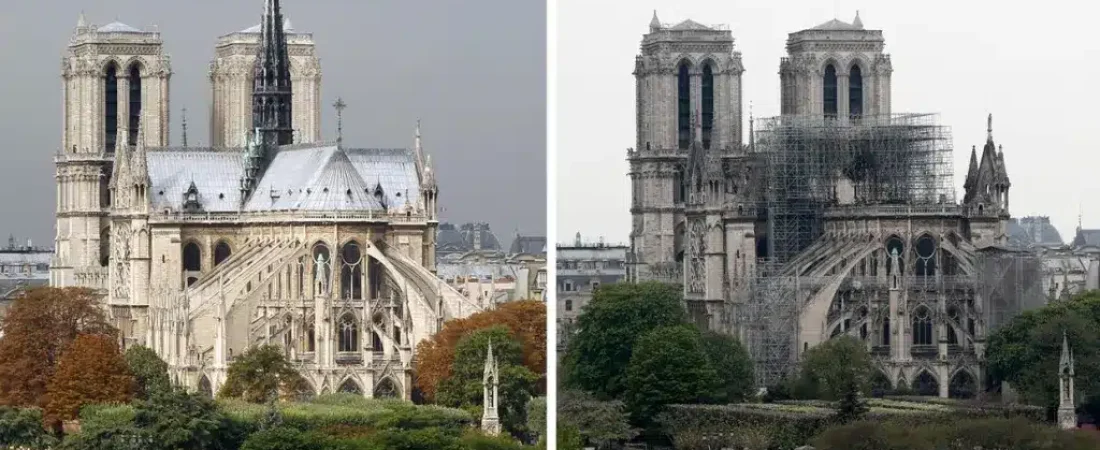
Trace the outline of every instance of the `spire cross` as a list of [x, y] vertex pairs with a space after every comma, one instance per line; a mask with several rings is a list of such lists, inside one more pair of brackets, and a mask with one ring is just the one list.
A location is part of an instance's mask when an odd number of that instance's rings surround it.
[[337, 135], [337, 144], [342, 143], [342, 111], [348, 106], [343, 102], [342, 98], [338, 98], [332, 106], [336, 109], [337, 115], [337, 122], [338, 126]]
[[185, 106], [182, 110], [182, 118], [181, 116], [182, 124], [182, 147], [188, 147], [187, 134], [187, 109]]

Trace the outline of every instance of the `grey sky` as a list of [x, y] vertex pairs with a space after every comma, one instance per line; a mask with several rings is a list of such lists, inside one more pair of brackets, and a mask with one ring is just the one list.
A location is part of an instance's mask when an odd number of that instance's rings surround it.
[[[335, 138], [336, 120], [331, 105], [338, 95], [349, 105], [344, 112], [344, 141], [356, 147], [412, 147], [416, 118], [421, 118], [425, 150], [432, 155], [439, 179], [443, 220], [458, 222], [487, 221], [505, 243], [517, 229], [526, 234], [546, 233], [545, 2], [538, 1], [490, 0], [457, 1], [282, 0], [283, 11], [298, 32], [313, 32], [322, 66], [323, 137]], [[171, 143], [180, 143], [180, 108], [188, 108], [188, 139], [191, 146], [209, 144], [209, 66], [217, 36], [258, 24], [263, 10], [263, 0], [204, 0], [170, 1], [114, 0], [85, 1], [69, 0], [31, 1], [0, 0], [0, 61], [8, 62], [0, 77], [0, 133], [4, 138], [0, 163], [0, 234], [33, 238], [36, 243], [52, 244], [55, 206], [53, 154], [60, 144], [61, 114], [60, 60], [82, 9], [89, 22], [101, 25], [117, 20], [138, 28], [158, 27], [172, 60], [171, 100]]]
[[960, 199], [971, 146], [985, 144], [987, 114], [992, 112], [995, 142], [1003, 146], [1007, 168], [1012, 182], [1010, 208], [1014, 216], [1049, 215], [1066, 240], [1072, 239], [1080, 205], [1085, 227], [1100, 228], [1100, 202], [1095, 201], [1100, 134], [1095, 132], [1100, 115], [1096, 110], [1096, 74], [1100, 68], [1100, 46], [1094, 34], [1098, 5], [1086, 2], [1057, 1], [1031, 2], [956, 1], [893, 2], [842, 0], [716, 0], [612, 1], [558, 0], [557, 12], [558, 134], [557, 233], [559, 243], [578, 231], [587, 236], [603, 235], [612, 241], [628, 242], [630, 193], [625, 148], [635, 146], [635, 86], [632, 72], [640, 41], [656, 8], [661, 22], [674, 23], [690, 18], [700, 23], [729, 25], [746, 69], [743, 79], [746, 142], [749, 99], [758, 118], [779, 114], [779, 58], [784, 56], [787, 34], [837, 18], [851, 23], [857, 9], [866, 28], [883, 30], [887, 52], [893, 56], [892, 107], [894, 112], [939, 112], [941, 123], [952, 127], [956, 192]]

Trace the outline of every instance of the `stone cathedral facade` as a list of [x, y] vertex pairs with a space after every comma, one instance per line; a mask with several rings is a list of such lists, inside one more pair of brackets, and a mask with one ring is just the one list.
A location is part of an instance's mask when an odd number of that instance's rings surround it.
[[[631, 279], [682, 283], [689, 314], [700, 326], [736, 335], [747, 345], [757, 364], [757, 382], [766, 387], [790, 372], [803, 351], [842, 333], [864, 340], [877, 363], [876, 386], [885, 389], [910, 388], [926, 395], [969, 396], [984, 386], [983, 358], [985, 337], [999, 293], [981, 286], [988, 261], [1001, 253], [1007, 238], [1009, 180], [1002, 150], [994, 144], [990, 117], [988, 139], [980, 156], [973, 150], [962, 202], [955, 200], [950, 171], [951, 149], [942, 127], [922, 123], [926, 116], [893, 114], [890, 99], [892, 66], [881, 31], [865, 29], [858, 15], [852, 23], [835, 20], [788, 35], [786, 56], [779, 61], [781, 116], [762, 120], [749, 117], [748, 143], [742, 142], [742, 62], [730, 30], [688, 20], [675, 25], [661, 24], [655, 13], [633, 67], [637, 86], [637, 142], [628, 152], [632, 188]], [[927, 169], [927, 179], [913, 175]]]
[[62, 62], [64, 102], [62, 149], [56, 154], [57, 200], [56, 250], [51, 269], [51, 285], [88, 287], [101, 292], [110, 317], [123, 333], [125, 345], [149, 345], [168, 362], [175, 382], [210, 395], [218, 391], [234, 356], [257, 344], [279, 344], [317, 394], [341, 391], [405, 398], [412, 396], [413, 351], [419, 341], [437, 332], [443, 321], [472, 314], [480, 308], [435, 277], [435, 244], [439, 190], [430, 157], [422, 149], [418, 124], [413, 149], [354, 148], [319, 140], [319, 68], [306, 35], [287, 33], [278, 0], [267, 0], [261, 26], [222, 38], [212, 70], [214, 141], [229, 145], [205, 148], [168, 146], [170, 61], [159, 33], [143, 31], [117, 22], [97, 27], [80, 20]]

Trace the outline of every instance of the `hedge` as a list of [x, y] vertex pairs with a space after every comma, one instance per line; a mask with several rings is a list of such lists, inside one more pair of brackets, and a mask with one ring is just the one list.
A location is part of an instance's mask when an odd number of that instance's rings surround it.
[[[278, 403], [278, 409], [282, 417], [282, 426], [305, 431], [313, 431], [334, 428], [342, 429], [342, 434], [356, 434], [354, 429], [368, 431], [372, 429], [414, 429], [437, 427], [457, 431], [473, 422], [472, 416], [463, 410], [425, 405], [413, 405], [402, 401], [369, 399], [351, 394], [334, 394], [319, 397], [310, 402]], [[268, 409], [266, 405], [249, 403], [238, 400], [218, 400], [219, 407], [233, 421], [252, 430], [264, 419]]]
[[[834, 403], [820, 400], [782, 401], [774, 403], [751, 403], [728, 405], [671, 405], [658, 419], [666, 433], [670, 436], [678, 448], [693, 448], [719, 445], [740, 448], [793, 448], [804, 445], [821, 432], [834, 425]], [[942, 425], [973, 419], [1019, 419], [1029, 423], [1042, 422], [1043, 408], [1020, 405], [985, 404], [974, 402], [957, 402], [921, 401], [902, 398], [883, 399], [867, 399], [869, 410], [864, 419], [877, 423], [893, 421], [904, 422], [907, 426]]]

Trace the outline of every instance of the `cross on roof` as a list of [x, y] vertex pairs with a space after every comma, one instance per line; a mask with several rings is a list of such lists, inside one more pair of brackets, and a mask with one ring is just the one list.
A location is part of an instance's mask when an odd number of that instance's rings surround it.
[[338, 144], [342, 143], [342, 112], [348, 105], [339, 97], [333, 105], [337, 112], [338, 129], [337, 132], [337, 142]]

